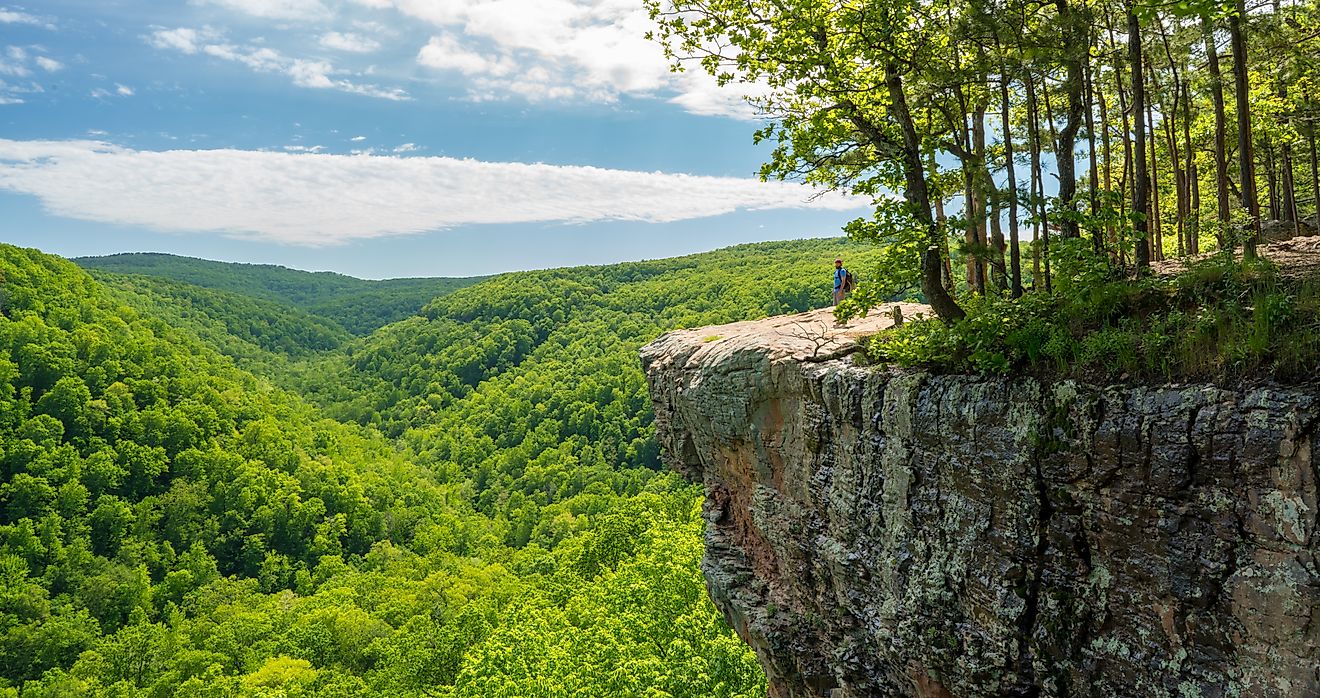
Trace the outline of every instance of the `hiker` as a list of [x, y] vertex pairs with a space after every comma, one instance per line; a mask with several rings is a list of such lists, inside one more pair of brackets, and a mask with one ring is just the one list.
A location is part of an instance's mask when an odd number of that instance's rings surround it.
[[836, 305], [846, 297], [853, 289], [855, 282], [852, 273], [843, 267], [843, 259], [836, 259], [835, 264], [833, 294], [833, 300]]

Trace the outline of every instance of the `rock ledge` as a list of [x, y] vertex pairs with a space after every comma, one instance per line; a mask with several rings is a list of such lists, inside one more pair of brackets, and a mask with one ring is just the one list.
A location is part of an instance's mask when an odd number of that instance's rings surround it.
[[1320, 390], [1314, 387], [1234, 389], [1209, 385], [1098, 388], [1069, 382], [1046, 386], [1033, 379], [942, 376], [857, 367], [849, 359], [855, 337], [878, 328], [867, 324], [836, 328], [826, 312], [671, 333], [642, 349], [665, 461], [707, 490], [705, 571], [711, 595], [738, 633], [756, 650], [776, 698], [819, 696], [1320, 696], [1320, 511], [1313, 444], [1320, 419]]

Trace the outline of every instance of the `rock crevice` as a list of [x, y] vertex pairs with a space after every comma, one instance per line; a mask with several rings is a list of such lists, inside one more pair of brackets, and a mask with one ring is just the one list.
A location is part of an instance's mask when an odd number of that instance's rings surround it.
[[705, 487], [706, 551], [703, 568], [712, 597], [739, 635], [756, 650], [776, 698], [832, 696], [1287, 696], [1320, 695], [1320, 511], [1313, 444], [1320, 419], [1320, 387], [1227, 388], [1207, 385], [1099, 387], [1070, 383], [1045, 385], [1033, 379], [930, 375], [854, 366], [847, 354], [858, 327], [824, 327], [818, 336], [795, 329], [815, 320], [800, 317], [668, 334], [642, 350], [661, 444], [669, 465]]

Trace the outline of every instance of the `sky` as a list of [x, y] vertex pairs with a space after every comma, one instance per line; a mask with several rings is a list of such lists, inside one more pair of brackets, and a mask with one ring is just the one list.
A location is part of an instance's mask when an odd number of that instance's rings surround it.
[[700, 71], [672, 72], [659, 46], [644, 38], [650, 22], [639, 0], [55, 0], [6, 5], [0, 0], [0, 240], [69, 257], [143, 251], [340, 272], [363, 278], [479, 275], [511, 270], [665, 257], [751, 241], [839, 235], [843, 223], [868, 213], [868, 202], [835, 194], [817, 195], [798, 183], [760, 182], [755, 173], [770, 151], [751, 137], [760, 125], [735, 87], [721, 88]]

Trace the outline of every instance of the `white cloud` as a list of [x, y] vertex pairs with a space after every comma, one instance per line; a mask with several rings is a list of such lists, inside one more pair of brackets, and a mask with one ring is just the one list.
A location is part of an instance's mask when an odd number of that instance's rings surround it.
[[747, 101], [745, 97], [765, 96], [769, 91], [763, 84], [732, 84], [725, 86], [718, 85], [714, 78], [703, 71], [694, 69], [675, 76], [675, 82], [681, 86], [678, 94], [669, 100], [693, 114], [711, 116], [729, 116], [746, 119], [756, 118], [756, 111]]
[[331, 89], [350, 93], [397, 101], [410, 100], [405, 90], [360, 83], [341, 77], [348, 71], [342, 71], [325, 61], [289, 57], [274, 49], [265, 46], [239, 45], [221, 41], [214, 31], [207, 30], [199, 31], [185, 28], [173, 29], [155, 28], [147, 40], [151, 45], [164, 50], [176, 50], [186, 54], [202, 53], [216, 58], [241, 64], [257, 72], [285, 74], [298, 86], [319, 89]]
[[394, 28], [380, 22], [372, 20], [364, 20], [359, 19], [351, 21], [352, 26], [362, 32], [373, 35], [383, 37], [392, 37], [398, 35], [398, 31]]
[[0, 78], [7, 77], [21, 80], [17, 83], [0, 79], [0, 105], [22, 104], [26, 102], [25, 95], [35, 94], [44, 92], [42, 85], [33, 79], [35, 70], [40, 69], [47, 72], [53, 72], [64, 67], [60, 62], [34, 52], [45, 50], [37, 46], [28, 48], [10, 45], [0, 51]]
[[0, 24], [25, 24], [53, 30], [55, 27], [53, 23], [49, 21], [33, 15], [21, 11], [4, 8], [0, 8]]
[[670, 101], [694, 113], [746, 117], [753, 116], [737, 86], [717, 89], [712, 78], [700, 70], [674, 75], [660, 46], [644, 37], [654, 25], [639, 0], [371, 0], [373, 8], [388, 4], [403, 14], [435, 25], [439, 31], [417, 55], [418, 64], [440, 71], [452, 71], [469, 79], [469, 97], [482, 100], [521, 97], [532, 101], [553, 100], [613, 102], [623, 95], [654, 97], [673, 96]]
[[325, 48], [353, 53], [370, 53], [378, 50], [381, 46], [378, 41], [358, 34], [350, 33], [343, 33], [332, 31], [322, 35], [319, 40], [319, 44]]
[[[44, 91], [40, 84], [36, 83], [20, 84], [12, 84], [0, 78], [0, 106], [22, 104], [26, 102], [24, 95], [40, 93]], [[0, 61], [0, 74], [5, 74], [3, 61]]]
[[13, 77], [29, 77], [31, 73], [30, 69], [20, 63], [7, 61], [0, 58], [0, 75], [5, 75]]
[[350, 137], [350, 141], [355, 142], [360, 142], [366, 140], [365, 136], [358, 135], [360, 136], [355, 136], [351, 138]]
[[489, 162], [441, 157], [356, 156], [228, 150], [139, 151], [94, 141], [0, 141], [0, 189], [36, 196], [53, 215], [182, 233], [209, 232], [315, 247], [478, 224], [628, 220], [659, 223], [719, 215], [735, 211], [814, 207], [841, 210], [865, 207], [866, 201], [832, 194], [807, 203], [810, 190], [798, 185], [749, 179], [613, 170], [591, 167]]
[[453, 70], [469, 76], [476, 75], [495, 77], [503, 77], [518, 69], [518, 65], [509, 55], [486, 55], [465, 47], [452, 36], [433, 36], [418, 53], [417, 60], [421, 65], [440, 70]]
[[156, 28], [148, 38], [148, 43], [157, 48], [178, 50], [186, 54], [196, 54], [199, 50], [199, 43], [209, 37], [203, 32], [190, 28], [181, 27], [173, 29]]
[[89, 91], [89, 96], [95, 99], [104, 100], [114, 97], [129, 97], [134, 95], [135, 91], [130, 87], [116, 82], [113, 90], [102, 87], [95, 87]]
[[259, 18], [291, 20], [321, 19], [329, 17], [332, 12], [319, 0], [194, 0], [199, 4], [211, 4]]
[[396, 154], [402, 154], [411, 152], [415, 152], [421, 149], [417, 144], [409, 142], [400, 145], [392, 149], [392, 152]]
[[[732, 85], [720, 89], [702, 69], [673, 74], [660, 46], [644, 37], [655, 25], [637, 0], [192, 0], [193, 4], [209, 4], [267, 20], [280, 32], [313, 28], [320, 48], [348, 54], [373, 54], [400, 35], [399, 26], [422, 23], [433, 27], [428, 41], [417, 49], [414, 60], [441, 80], [462, 84], [471, 100], [485, 101], [518, 98], [532, 102], [557, 101], [613, 103], [623, 96], [664, 99], [694, 114], [751, 118], [756, 116], [741, 95], [763, 92], [758, 86]], [[202, 52], [249, 65], [254, 71], [287, 73], [299, 85], [397, 100], [409, 97], [403, 89], [372, 86], [377, 66], [357, 67], [352, 74], [326, 67], [320, 59], [258, 56], [259, 40], [238, 47], [215, 36], [199, 36], [194, 29], [157, 29], [148, 40], [155, 46], [190, 54]], [[362, 9], [393, 10], [402, 15], [387, 23], [383, 14], [365, 15]], [[394, 66], [382, 74], [400, 75], [406, 72]]]

